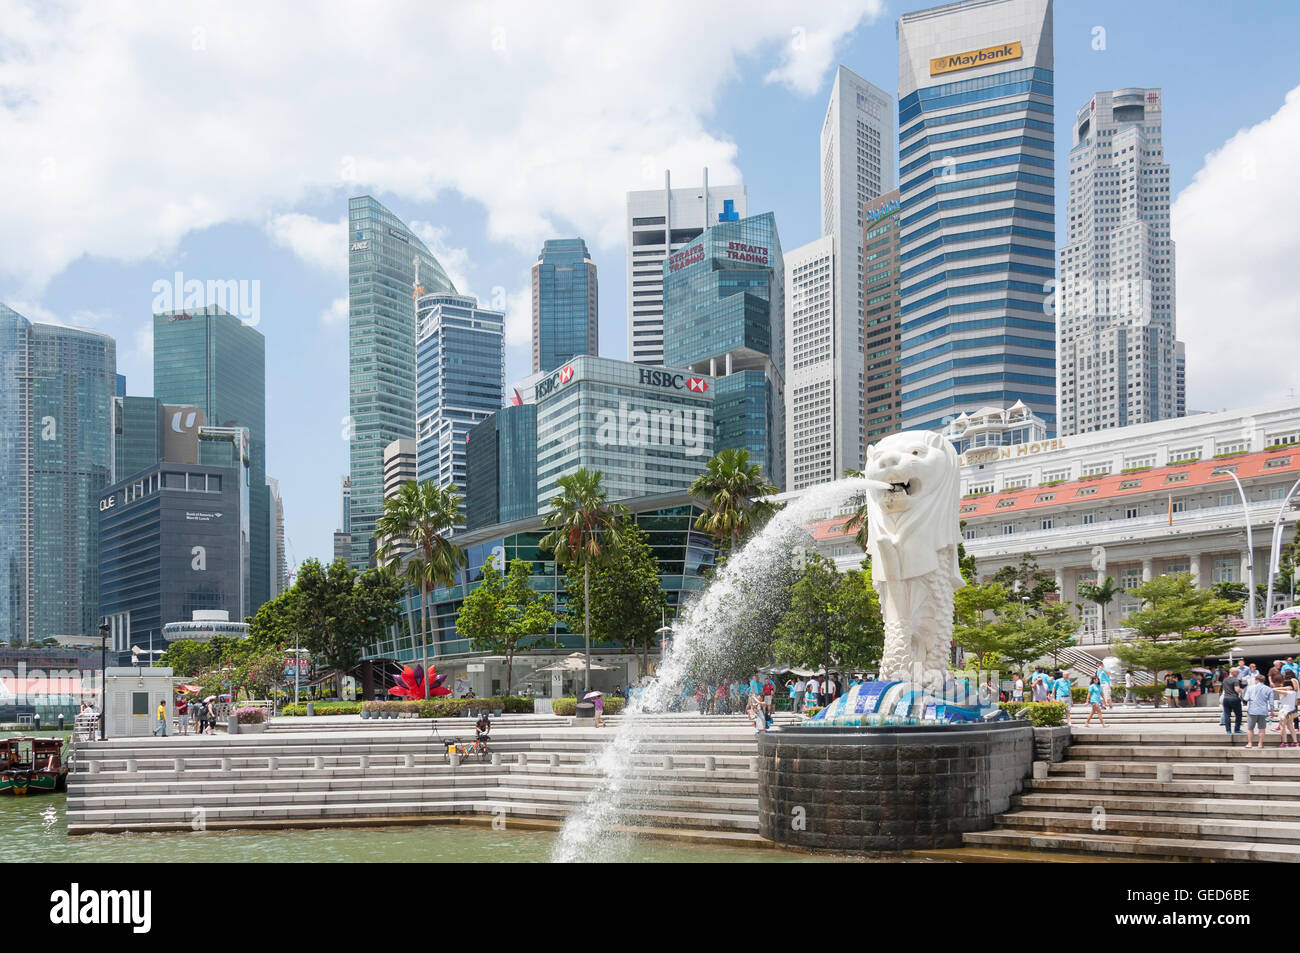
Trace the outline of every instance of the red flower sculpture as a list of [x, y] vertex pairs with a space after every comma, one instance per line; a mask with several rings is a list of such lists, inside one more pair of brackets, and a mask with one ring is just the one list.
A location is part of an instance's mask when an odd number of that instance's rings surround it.
[[411, 700], [445, 696], [452, 694], [450, 689], [442, 687], [448, 675], [437, 675], [436, 668], [431, 667], [428, 674], [432, 677], [431, 685], [426, 685], [425, 673], [421, 664], [414, 667], [405, 666], [401, 674], [395, 676], [396, 685], [389, 689], [389, 693]]

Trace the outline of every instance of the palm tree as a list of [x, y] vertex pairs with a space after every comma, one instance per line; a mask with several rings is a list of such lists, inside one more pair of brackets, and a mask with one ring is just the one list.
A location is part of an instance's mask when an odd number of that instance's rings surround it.
[[1079, 596], [1097, 604], [1099, 609], [1099, 634], [1105, 627], [1106, 606], [1123, 591], [1116, 586], [1112, 577], [1107, 576], [1099, 586], [1089, 583], [1080, 583], [1078, 587]]
[[465, 561], [463, 553], [450, 539], [450, 532], [459, 521], [461, 497], [454, 486], [440, 486], [430, 479], [421, 483], [411, 480], [403, 484], [396, 495], [384, 500], [382, 514], [376, 522], [374, 534], [384, 540], [376, 554], [381, 563], [398, 555], [399, 543], [409, 543], [413, 550], [402, 568], [402, 575], [420, 591], [422, 662], [427, 686], [428, 674], [428, 594], [440, 585], [454, 585], [460, 567]]
[[[860, 496], [856, 497], [855, 507], [851, 517], [844, 525], [845, 530], [855, 530], [854, 542], [865, 552], [867, 547], [869, 537], [868, 528], [868, 508], [866, 495], [864, 491]], [[865, 477], [862, 471], [854, 469], [846, 469], [844, 474], [845, 478], [861, 479]]]
[[618, 547], [620, 540], [620, 524], [629, 517], [625, 505], [607, 503], [606, 492], [601, 485], [603, 474], [600, 470], [592, 472], [583, 467], [571, 474], [559, 477], [557, 483], [561, 492], [550, 500], [551, 511], [544, 517], [544, 525], [552, 531], [539, 542], [540, 548], [553, 552], [557, 563], [565, 567], [581, 565], [584, 576], [584, 629], [585, 651], [584, 694], [590, 690], [590, 568], [608, 552]]
[[733, 449], [720, 450], [708, 463], [705, 471], [694, 480], [689, 489], [690, 494], [704, 501], [706, 510], [696, 520], [693, 528], [710, 534], [728, 546], [728, 552], [734, 552], [741, 540], [759, 526], [775, 509], [762, 498], [778, 492], [778, 487], [764, 480], [759, 464], [751, 463], [747, 449]]

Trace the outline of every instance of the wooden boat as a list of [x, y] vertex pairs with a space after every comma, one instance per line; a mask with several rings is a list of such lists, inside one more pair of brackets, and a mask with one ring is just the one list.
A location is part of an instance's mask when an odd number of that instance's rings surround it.
[[65, 790], [67, 769], [62, 762], [63, 741], [58, 738], [34, 738], [26, 737], [0, 740], [0, 794], [8, 793], [17, 796], [25, 796], [29, 793], [43, 793]]

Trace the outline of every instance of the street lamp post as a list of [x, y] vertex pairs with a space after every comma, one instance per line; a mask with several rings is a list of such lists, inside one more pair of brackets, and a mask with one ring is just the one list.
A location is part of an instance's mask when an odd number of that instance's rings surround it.
[[1286, 496], [1280, 504], [1277, 516], [1274, 521], [1269, 558], [1269, 577], [1265, 607], [1266, 619], [1272, 616], [1272, 608], [1274, 592], [1274, 582], [1279, 568], [1278, 561], [1280, 552], [1281, 536], [1284, 523], [1284, 515], [1291, 500], [1300, 487], [1300, 479], [1297, 479]]
[[99, 627], [101, 639], [101, 652], [100, 713], [99, 717], [100, 727], [100, 740], [106, 740], [106, 706], [107, 698], [106, 675], [106, 646], [110, 631], [110, 626], [106, 620]]
[[1248, 585], [1246, 607], [1247, 624], [1253, 627], [1256, 621], [1255, 608], [1255, 589], [1253, 537], [1249, 507], [1244, 488], [1239, 478], [1231, 469], [1221, 468], [1213, 471], [1211, 475], [1227, 475], [1234, 481], [1242, 501], [1243, 511], [1245, 518], [1245, 529], [1247, 545], [1247, 565]]

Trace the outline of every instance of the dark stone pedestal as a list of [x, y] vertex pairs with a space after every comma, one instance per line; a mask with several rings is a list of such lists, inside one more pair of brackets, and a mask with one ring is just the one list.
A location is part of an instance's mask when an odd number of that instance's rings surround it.
[[1034, 729], [1024, 720], [992, 723], [905, 727], [786, 727], [759, 735], [760, 835], [779, 844], [803, 849], [845, 852], [880, 852], [958, 847], [963, 833], [991, 828], [994, 815], [1005, 812], [1031, 770], [1034, 756]]

